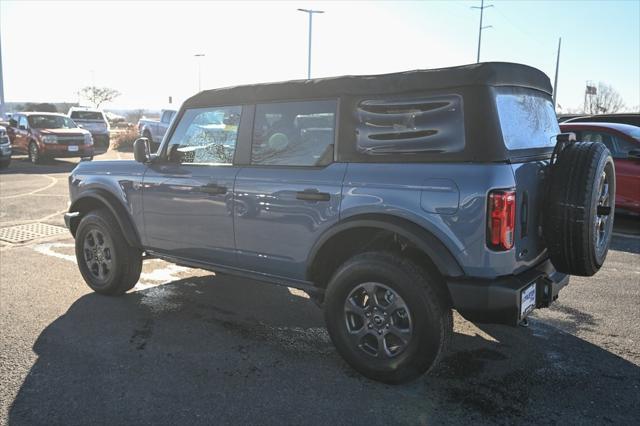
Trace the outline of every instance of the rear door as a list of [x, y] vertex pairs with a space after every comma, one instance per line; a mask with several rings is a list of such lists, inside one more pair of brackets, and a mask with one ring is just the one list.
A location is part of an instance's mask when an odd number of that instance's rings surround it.
[[191, 109], [186, 111], [162, 154], [162, 159], [152, 164], [144, 175], [143, 206], [145, 237], [145, 246], [168, 255], [218, 265], [234, 264], [235, 258], [235, 246], [233, 230], [233, 189], [235, 177], [239, 169], [233, 163], [242, 107], [238, 106]]
[[338, 220], [341, 190], [346, 164], [334, 163], [334, 147], [337, 112], [337, 100], [319, 100], [321, 101], [287, 102], [256, 105], [252, 144], [247, 160], [249, 164], [241, 169], [236, 179], [234, 208], [236, 241], [239, 265], [245, 269], [296, 279], [304, 279], [307, 256], [318, 236]]

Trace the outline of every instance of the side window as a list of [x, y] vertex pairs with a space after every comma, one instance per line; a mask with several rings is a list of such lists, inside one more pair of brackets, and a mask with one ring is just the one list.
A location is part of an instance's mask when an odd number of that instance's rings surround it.
[[19, 119], [19, 124], [18, 122], [19, 127], [23, 127], [25, 129], [29, 128], [28, 127], [28, 121], [26, 116], [20, 116]]
[[233, 161], [242, 107], [238, 106], [203, 108], [186, 110], [168, 144], [167, 155], [169, 161], [187, 164], [231, 165]]
[[320, 101], [288, 102], [265, 104], [260, 104], [256, 106], [252, 144], [251, 163], [255, 165], [317, 166], [323, 166], [331, 163], [333, 158], [336, 122], [337, 100], [324, 100]]
[[161, 118], [161, 122], [164, 123], [168, 124], [170, 121], [170, 112], [168, 111], [164, 111]]

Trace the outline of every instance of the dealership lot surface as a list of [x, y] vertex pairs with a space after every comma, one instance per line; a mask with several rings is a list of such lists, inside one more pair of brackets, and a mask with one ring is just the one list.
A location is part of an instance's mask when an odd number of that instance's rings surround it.
[[[574, 278], [552, 308], [535, 312], [529, 328], [474, 325], [456, 316], [454, 346], [436, 371], [406, 386], [386, 386], [364, 379], [347, 367], [333, 348], [323, 324], [321, 311], [300, 292], [204, 271], [187, 269], [158, 261], [147, 261], [139, 284], [123, 298], [108, 298], [91, 293], [76, 268], [71, 237], [65, 233], [13, 244], [0, 241], [0, 422], [11, 424], [126, 424], [212, 423], [253, 424], [374, 424], [511, 423], [632, 424], [640, 417], [640, 241], [637, 221], [617, 218], [616, 237], [604, 268], [593, 279]], [[62, 215], [67, 205], [67, 176], [76, 163], [60, 160], [36, 167], [19, 157], [0, 176], [0, 228], [26, 224], [63, 226]], [[99, 158], [131, 157], [126, 154], [110, 152]]]

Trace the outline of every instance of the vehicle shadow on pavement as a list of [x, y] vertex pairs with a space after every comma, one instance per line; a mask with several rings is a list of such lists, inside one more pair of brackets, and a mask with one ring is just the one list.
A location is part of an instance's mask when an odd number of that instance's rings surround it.
[[78, 159], [74, 159], [65, 161], [54, 159], [46, 159], [40, 164], [35, 165], [30, 162], [27, 157], [22, 158], [13, 158], [9, 167], [0, 171], [0, 174], [45, 174], [70, 173], [77, 165], [80, 160]]
[[10, 411], [9, 424], [326, 424], [380, 424], [535, 423], [631, 423], [638, 418], [639, 367], [609, 352], [535, 319], [528, 329], [493, 326], [479, 328], [457, 317], [452, 350], [432, 373], [404, 386], [388, 386], [365, 379], [348, 367], [335, 352], [323, 323], [321, 311], [309, 300], [291, 293], [288, 289], [230, 277], [210, 275], [185, 279], [114, 298], [91, 294], [83, 296], [41, 333], [33, 348], [38, 357], [22, 385]]

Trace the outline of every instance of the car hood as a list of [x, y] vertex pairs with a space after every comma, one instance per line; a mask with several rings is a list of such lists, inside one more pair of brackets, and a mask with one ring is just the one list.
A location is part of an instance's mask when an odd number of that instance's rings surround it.
[[75, 128], [71, 129], [32, 129], [41, 135], [69, 136], [73, 136], [89, 134], [89, 131], [79, 128]]

